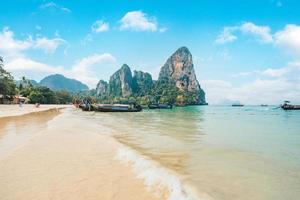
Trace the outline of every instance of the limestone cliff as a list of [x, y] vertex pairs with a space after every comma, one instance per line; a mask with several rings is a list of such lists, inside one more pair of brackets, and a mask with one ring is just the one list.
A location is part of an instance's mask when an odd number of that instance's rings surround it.
[[206, 104], [205, 97], [205, 93], [201, 88], [199, 83], [196, 77], [193, 64], [192, 55], [189, 50], [185, 47], [181, 47], [173, 54], [171, 56], [164, 65], [161, 69], [159, 75], [158, 84], [167, 82], [170, 84], [174, 84], [178, 90], [186, 94], [184, 95], [189, 95], [189, 92], [193, 94], [195, 98], [189, 102], [183, 102], [189, 104]]
[[133, 94], [133, 90], [132, 86], [133, 86], [132, 74], [130, 69], [128, 65], [127, 64], [123, 64], [123, 66], [111, 76], [109, 82], [108, 91], [110, 96], [119, 97], [128, 97], [132, 95]]

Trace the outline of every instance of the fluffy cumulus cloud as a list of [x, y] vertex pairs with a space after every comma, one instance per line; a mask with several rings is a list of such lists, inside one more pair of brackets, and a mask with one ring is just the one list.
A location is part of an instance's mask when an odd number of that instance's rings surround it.
[[93, 32], [97, 33], [104, 32], [108, 31], [109, 29], [109, 23], [105, 22], [102, 20], [97, 20], [92, 26], [91, 28]]
[[255, 24], [251, 22], [246, 22], [248, 23], [243, 23], [240, 27], [241, 32], [245, 34], [253, 35], [253, 36], [257, 37], [258, 40], [263, 43], [271, 43], [273, 42], [273, 38], [271, 34], [271, 30], [270, 27], [266, 26], [261, 26], [255, 25]]
[[238, 26], [232, 26], [224, 27], [222, 31], [217, 37], [218, 38], [214, 41], [219, 44], [223, 44], [233, 42], [238, 39], [237, 34], [237, 32], [239, 32], [246, 35], [254, 36], [259, 42], [264, 43], [272, 43], [273, 41], [273, 36], [272, 36], [270, 27], [266, 26], [260, 26], [255, 24], [251, 22], [245, 22]]
[[98, 70], [92, 67], [100, 68], [101, 71], [101, 65], [103, 68], [103, 65], [111, 64], [115, 65], [116, 63], [116, 58], [110, 54], [109, 53], [105, 53], [103, 54], [94, 54], [83, 58], [75, 63], [70, 70], [66, 71], [65, 74], [70, 77], [74, 78], [85, 83], [89, 85], [89, 87], [94, 88], [99, 80], [99, 77], [94, 73]]
[[34, 43], [34, 48], [43, 50], [46, 53], [51, 53], [55, 52], [55, 51], [60, 45], [68, 43], [66, 41], [60, 38], [57, 38], [49, 39], [45, 37], [41, 37], [43, 38], [37, 38]]
[[55, 73], [63, 73], [64, 71], [62, 66], [51, 66], [41, 62], [36, 61], [26, 57], [19, 57], [21, 58], [16, 58], [10, 61], [5, 65], [5, 69], [6, 69], [14, 74], [13, 75], [17, 78], [24, 76], [37, 79], [40, 79], [47, 75]]
[[251, 22], [247, 22], [238, 26], [234, 26], [224, 27], [221, 33], [217, 37], [215, 41], [218, 44], [224, 44], [233, 42], [237, 40], [238, 38], [237, 34], [240, 33], [244, 35], [253, 36], [258, 42], [266, 44], [270, 44], [278, 48], [288, 54], [292, 56], [297, 60], [300, 60], [300, 26], [293, 24], [288, 24], [281, 30], [279, 30], [272, 35], [271, 28], [268, 26], [260, 26], [255, 24]]
[[9, 28], [5, 27], [1, 33], [0, 31], [0, 42], [1, 40], [0, 49], [0, 53], [1, 53], [6, 57], [16, 57], [22, 55], [24, 51], [26, 51], [32, 49], [38, 49], [42, 50], [46, 53], [53, 53], [59, 46], [67, 43], [66, 41], [61, 38], [57, 37], [55, 38], [49, 39], [45, 37], [42, 37], [34, 39], [31, 37], [25, 38], [27, 39], [21, 40], [15, 39], [14, 34]]
[[300, 26], [289, 24], [290, 25], [286, 25], [284, 29], [277, 32], [274, 37], [275, 39], [275, 45], [281, 48], [282, 48], [288, 53], [298, 56], [300, 56]]
[[67, 77], [74, 78], [87, 84], [90, 88], [94, 88], [99, 80], [99, 78], [95, 72], [98, 70], [92, 68], [95, 66], [101, 70], [101, 66], [109, 64], [116, 65], [116, 59], [112, 55], [108, 53], [102, 54], [94, 54], [83, 58], [76, 62], [68, 69], [64, 66], [54, 66], [50, 65], [31, 59], [27, 57], [21, 57], [13, 59], [5, 64], [5, 69], [13, 73], [13, 75], [17, 78], [24, 76], [37, 80], [39, 80], [46, 76], [50, 74], [55, 74], [57, 73], [65, 75]]
[[116, 65], [116, 59], [112, 55], [108, 53], [100, 54], [95, 54], [85, 57], [80, 60], [76, 61], [73, 65], [68, 67], [64, 66], [56, 66], [47, 64], [33, 59], [28, 56], [28, 50], [40, 50], [46, 53], [51, 53], [55, 52], [58, 47], [63, 44], [67, 44], [67, 42], [61, 38], [57, 37], [50, 39], [45, 37], [41, 37], [34, 39], [31, 36], [23, 40], [15, 39], [13, 31], [5, 27], [1, 33], [0, 31], [0, 53], [5, 59], [5, 69], [13, 73], [13, 74], [17, 79], [23, 76], [33, 79], [38, 80], [48, 75], [57, 73], [62, 74], [68, 77], [77, 79], [87, 84], [92, 88], [95, 87], [99, 79], [97, 76], [97, 72], [101, 71], [103, 67], [109, 66]]
[[0, 46], [0, 51], [1, 53], [9, 56], [9, 55], [18, 54], [23, 51], [27, 50], [33, 46], [31, 38], [27, 38], [26, 40], [18, 40], [14, 39], [14, 33], [7, 27], [5, 27], [1, 33], [0, 31], [0, 39], [1, 43]]
[[148, 17], [147, 14], [141, 11], [130, 11], [132, 12], [127, 12], [122, 18], [120, 21], [120, 29], [123, 30], [143, 31], [146, 31], [155, 32], [159, 30], [158, 27], [156, 20], [154, 17]]
[[283, 100], [288, 99], [294, 102], [300, 103], [300, 62], [292, 62], [285, 67], [277, 69], [270, 68], [265, 70], [241, 73], [237, 76], [251, 76], [255, 75], [255, 80], [251, 82], [246, 83], [239, 86], [233, 85], [230, 81], [218, 80], [205, 80], [201, 82], [202, 86], [205, 90], [207, 95], [207, 101], [212, 104], [230, 104], [234, 102], [239, 102], [247, 104], [272, 104], [276, 105], [281, 104]]

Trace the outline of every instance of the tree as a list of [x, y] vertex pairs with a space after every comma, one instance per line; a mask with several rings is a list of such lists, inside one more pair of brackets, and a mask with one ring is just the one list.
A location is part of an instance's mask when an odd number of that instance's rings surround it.
[[57, 103], [62, 104], [67, 104], [72, 102], [73, 98], [69, 92], [64, 90], [60, 90], [62, 91], [56, 91], [55, 94], [57, 99]]
[[16, 87], [13, 76], [2, 67], [4, 67], [3, 63], [3, 59], [4, 58], [0, 57], [0, 94], [5, 95], [3, 96], [11, 95], [15, 95], [16, 93]]

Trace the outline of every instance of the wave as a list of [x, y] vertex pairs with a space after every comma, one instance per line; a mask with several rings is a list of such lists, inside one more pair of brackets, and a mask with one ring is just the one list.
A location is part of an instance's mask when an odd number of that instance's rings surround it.
[[150, 192], [154, 192], [156, 196], [169, 200], [204, 200], [203, 198], [199, 198], [195, 193], [190, 186], [184, 185], [177, 174], [172, 171], [165, 168], [160, 165], [154, 161], [149, 160], [134, 150], [122, 145], [118, 150], [115, 159], [133, 167], [133, 169], [139, 179], [142, 179], [147, 188]]

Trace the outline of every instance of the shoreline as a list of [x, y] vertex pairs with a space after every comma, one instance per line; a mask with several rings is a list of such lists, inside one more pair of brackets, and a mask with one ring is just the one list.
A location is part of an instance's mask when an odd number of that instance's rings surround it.
[[20, 108], [18, 104], [8, 105], [0, 104], [0, 119], [7, 118], [16, 117], [39, 112], [48, 111], [52, 109], [63, 109], [68, 107], [72, 107], [72, 105], [53, 104], [41, 104], [39, 108], [36, 108], [34, 104], [23, 104]]
[[[17, 119], [11, 118], [9, 123], [3, 122], [3, 136], [16, 135], [22, 136], [34, 134], [34, 136], [22, 142], [17, 149], [11, 149], [0, 161], [0, 196], [4, 199], [61, 199], [84, 200], [82, 199], [96, 200], [100, 199], [107, 200], [111, 199], [118, 200], [128, 199], [133, 200], [158, 200], [160, 198], [148, 191], [142, 180], [137, 178], [130, 166], [125, 166], [117, 160], [115, 160], [115, 155], [120, 145], [112, 138], [106, 135], [99, 125], [83, 120], [77, 117], [76, 109], [68, 108], [63, 110], [53, 118], [44, 119], [40, 116], [33, 114], [26, 115], [26, 117]], [[49, 115], [45, 113], [38, 112], [42, 115]], [[29, 119], [34, 115], [35, 119]], [[0, 137], [2, 141], [6, 139]], [[17, 124], [18, 119], [21, 123]], [[15, 127], [11, 127], [13, 123]]]

